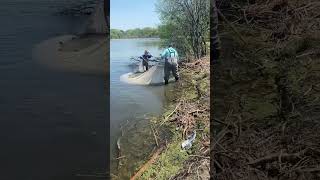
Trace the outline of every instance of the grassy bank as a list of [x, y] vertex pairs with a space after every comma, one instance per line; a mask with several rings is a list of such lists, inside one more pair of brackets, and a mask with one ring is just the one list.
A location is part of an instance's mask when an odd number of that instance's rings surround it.
[[[180, 69], [181, 81], [173, 85], [176, 92], [168, 100], [172, 102], [168, 104], [162, 117], [152, 120], [156, 129], [165, 126], [173, 133], [171, 139], [164, 141], [159, 140], [159, 147], [162, 146], [161, 153], [155, 157], [152, 152], [149, 159], [154, 158], [151, 164], [146, 165], [146, 161], [140, 165], [137, 171], [142, 168], [145, 168], [144, 172], [136, 179], [169, 179], [175, 177], [183, 177], [193, 179], [197, 176], [208, 177], [209, 175], [209, 135], [210, 131], [209, 124], [209, 100], [210, 96], [209, 77], [209, 57], [202, 58], [203, 59], [189, 63], [181, 63]], [[188, 150], [181, 150], [181, 143], [191, 131], [196, 130], [197, 136], [193, 146]]]

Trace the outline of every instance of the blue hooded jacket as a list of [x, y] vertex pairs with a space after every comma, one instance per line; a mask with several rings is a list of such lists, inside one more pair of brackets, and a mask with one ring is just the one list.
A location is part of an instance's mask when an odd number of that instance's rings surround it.
[[161, 58], [165, 58], [166, 59], [170, 57], [174, 57], [178, 58], [178, 54], [176, 50], [174, 48], [170, 47], [166, 49], [165, 49], [161, 55]]

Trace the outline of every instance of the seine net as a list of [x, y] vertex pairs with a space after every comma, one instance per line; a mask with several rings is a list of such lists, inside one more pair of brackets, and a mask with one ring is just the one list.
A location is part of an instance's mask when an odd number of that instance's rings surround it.
[[120, 77], [120, 80], [129, 84], [144, 85], [158, 85], [163, 84], [164, 80], [164, 63], [158, 63], [153, 66], [147, 71], [143, 72], [143, 68], [142, 64], [139, 64], [138, 72], [134, 73], [132, 72], [124, 74]]

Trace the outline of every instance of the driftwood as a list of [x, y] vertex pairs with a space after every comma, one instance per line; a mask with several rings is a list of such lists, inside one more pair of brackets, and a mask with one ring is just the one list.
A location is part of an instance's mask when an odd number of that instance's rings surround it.
[[155, 152], [151, 157], [150, 160], [147, 161], [139, 170], [139, 171], [134, 174], [130, 179], [130, 180], [134, 180], [140, 177], [147, 168], [154, 163], [154, 162], [158, 157], [163, 150], [164, 150], [165, 146], [166, 145], [161, 145]]

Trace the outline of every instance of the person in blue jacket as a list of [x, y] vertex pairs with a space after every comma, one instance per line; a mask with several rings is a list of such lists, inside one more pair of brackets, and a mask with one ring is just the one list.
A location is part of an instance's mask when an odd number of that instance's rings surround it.
[[161, 59], [162, 57], [165, 61], [164, 70], [164, 75], [165, 85], [168, 84], [170, 74], [172, 71], [173, 76], [174, 76], [176, 81], [180, 80], [179, 79], [178, 66], [178, 54], [176, 50], [172, 47], [172, 44], [170, 44], [167, 49], [165, 49], [161, 55]]
[[149, 60], [152, 56], [146, 49], [144, 53], [140, 58], [142, 59], [142, 63], [145, 68], [146, 66], [146, 70], [147, 72], [149, 67], [148, 62]]

